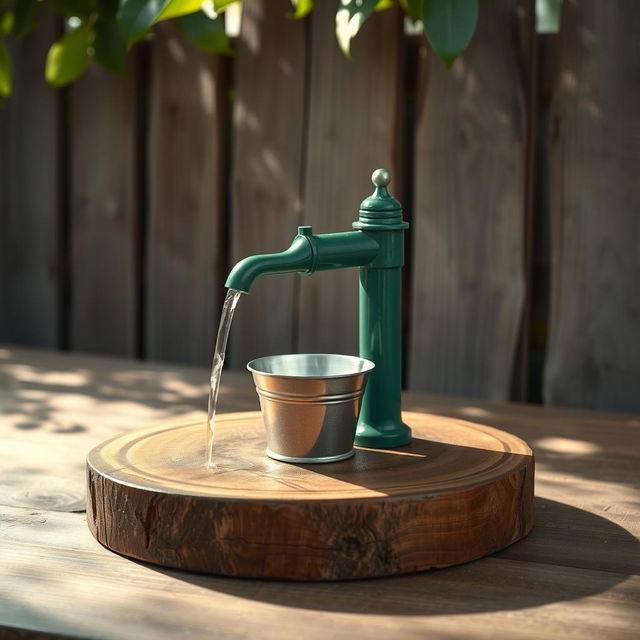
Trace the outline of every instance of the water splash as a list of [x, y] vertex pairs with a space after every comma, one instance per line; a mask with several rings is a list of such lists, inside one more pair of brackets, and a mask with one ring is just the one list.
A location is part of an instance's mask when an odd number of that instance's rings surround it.
[[221, 376], [225, 358], [226, 347], [235, 309], [242, 292], [229, 288], [224, 302], [217, 334], [210, 378], [210, 388], [208, 402], [207, 433], [207, 467], [214, 470], [216, 466], [213, 460], [213, 452], [215, 437], [215, 422], [217, 402]]

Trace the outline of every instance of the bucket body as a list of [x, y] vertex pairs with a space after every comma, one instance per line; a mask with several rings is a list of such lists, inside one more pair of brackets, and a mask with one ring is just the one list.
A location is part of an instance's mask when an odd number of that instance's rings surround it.
[[288, 354], [259, 358], [250, 362], [246, 367], [251, 371], [259, 397], [267, 438], [267, 455], [277, 460], [296, 463], [319, 463], [340, 461], [354, 455], [353, 443], [367, 375], [375, 366], [372, 362], [358, 357], [334, 354]]

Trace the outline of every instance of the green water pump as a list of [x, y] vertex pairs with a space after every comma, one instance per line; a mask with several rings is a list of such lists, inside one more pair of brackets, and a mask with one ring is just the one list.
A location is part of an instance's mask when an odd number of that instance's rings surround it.
[[359, 355], [376, 363], [376, 367], [369, 377], [362, 403], [355, 442], [359, 446], [378, 448], [390, 448], [409, 444], [412, 431], [401, 420], [401, 271], [404, 261], [404, 231], [409, 227], [402, 217], [402, 208], [399, 202], [388, 193], [390, 174], [386, 169], [378, 169], [372, 173], [372, 181], [375, 187], [373, 194], [363, 200], [360, 206], [358, 220], [352, 224], [354, 231], [313, 235], [311, 226], [300, 226], [291, 246], [284, 252], [251, 256], [237, 263], [227, 278], [226, 287], [248, 293], [256, 277], [267, 274], [296, 272], [302, 275], [310, 275], [318, 271], [350, 267], [359, 267]]

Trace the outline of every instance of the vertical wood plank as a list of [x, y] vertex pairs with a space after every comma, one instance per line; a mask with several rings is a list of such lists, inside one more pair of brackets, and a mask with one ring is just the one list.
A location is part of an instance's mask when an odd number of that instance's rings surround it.
[[[233, 262], [252, 254], [280, 251], [286, 248], [295, 234], [301, 211], [300, 190], [304, 120], [306, 39], [306, 20], [287, 20], [284, 15], [292, 9], [289, 1], [244, 0], [242, 28], [237, 44], [235, 63], [234, 148], [233, 186], [232, 253]], [[258, 279], [249, 296], [244, 296], [234, 322], [231, 338], [231, 364], [237, 367], [260, 355], [291, 352], [295, 347], [296, 275], [280, 275]]]
[[550, 312], [551, 236], [551, 217], [549, 203], [549, 153], [550, 109], [552, 93], [559, 69], [560, 34], [537, 34], [537, 99], [535, 179], [534, 197], [535, 201], [535, 213], [533, 229], [533, 244], [532, 248], [529, 309], [528, 374], [528, 392], [526, 401], [538, 403], [543, 403], [543, 370], [548, 341]]
[[59, 347], [61, 338], [60, 292], [61, 272], [59, 233], [61, 206], [61, 146], [62, 142], [61, 119], [61, 93], [45, 85], [43, 71], [48, 48], [58, 35], [56, 19], [49, 11], [41, 11], [39, 28], [21, 40], [12, 50], [15, 82], [14, 93], [0, 110], [0, 145], [4, 149], [0, 178], [3, 182], [0, 199], [0, 340], [12, 343], [52, 347]]
[[417, 116], [413, 239], [414, 255], [412, 328], [409, 352], [409, 386], [415, 389], [504, 400], [509, 397], [525, 290], [523, 269], [527, 142], [527, 76], [518, 47], [518, 8], [533, 12], [533, 1], [498, 0], [492, 3], [481, 3], [478, 28], [472, 44], [448, 73], [434, 56], [427, 56], [427, 69], [423, 71], [423, 100]]
[[[347, 60], [336, 44], [335, 25], [336, 2], [317, 3], [312, 18], [309, 113], [304, 188], [304, 224], [313, 224], [315, 233], [348, 231], [357, 216], [360, 202], [373, 191], [369, 176], [376, 167], [387, 167], [392, 173], [391, 192], [401, 199], [402, 183], [399, 163], [402, 63], [402, 22], [400, 12], [395, 9], [371, 15], [352, 44], [352, 60]], [[298, 350], [355, 353], [358, 349], [358, 276], [356, 268], [320, 273], [300, 281], [299, 333]]]
[[552, 233], [553, 262], [551, 335], [545, 377], [545, 401], [551, 404], [613, 410], [640, 411], [640, 290], [638, 282], [640, 271], [640, 182], [638, 178], [640, 163], [640, 90], [638, 56], [638, 26], [640, 22], [640, 4], [631, 0], [613, 3], [590, 1], [565, 2], [562, 23], [563, 47], [559, 89], [554, 102], [552, 121], [551, 162], [553, 228]]
[[534, 7], [525, 0], [521, 0], [516, 9], [518, 24], [516, 56], [522, 71], [523, 94], [525, 101], [525, 142], [523, 204], [523, 240], [522, 253], [524, 285], [525, 289], [518, 340], [515, 356], [511, 385], [510, 400], [524, 402], [529, 399], [530, 388], [533, 383], [531, 373], [532, 337], [535, 311], [534, 290], [534, 257], [538, 230], [535, 219], [536, 209], [536, 160], [538, 133], [538, 119], [539, 43], [536, 31], [536, 17]]
[[223, 201], [224, 191], [223, 165], [226, 92], [224, 66], [222, 57], [205, 53], [183, 41], [173, 24], [162, 23], [152, 47], [149, 157], [149, 190], [146, 317], [146, 354], [147, 358], [205, 364], [210, 362], [213, 342], [222, 300], [223, 281], [226, 268]]
[[137, 239], [139, 192], [136, 84], [137, 61], [134, 54], [122, 78], [93, 67], [72, 89], [71, 144], [71, 223], [72, 269], [71, 348], [84, 351], [131, 356], [136, 355], [137, 312]]

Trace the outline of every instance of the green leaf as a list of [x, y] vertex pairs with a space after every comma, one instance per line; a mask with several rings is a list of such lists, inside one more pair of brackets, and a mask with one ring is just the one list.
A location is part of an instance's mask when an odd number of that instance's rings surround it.
[[96, 21], [95, 28], [95, 38], [93, 44], [95, 58], [100, 65], [107, 70], [116, 73], [120, 73], [124, 68], [125, 60], [127, 51], [125, 43], [115, 20], [111, 19], [106, 19], [101, 17]]
[[378, 12], [384, 11], [390, 9], [396, 5], [395, 0], [378, 0], [378, 2], [375, 7], [373, 11]]
[[346, 56], [350, 59], [350, 42], [356, 36], [366, 19], [371, 15], [379, 0], [340, 0], [340, 6], [336, 14], [336, 34], [339, 45]]
[[403, 11], [408, 18], [414, 23], [422, 20], [423, 16], [423, 0], [399, 0], [399, 3]]
[[177, 19], [179, 27], [187, 40], [193, 44], [206, 51], [216, 53], [230, 53], [229, 41], [225, 31], [224, 20], [220, 15], [213, 19], [201, 10], [200, 12], [184, 16]]
[[155, 22], [157, 22], [194, 13], [200, 11], [203, 1], [204, 0], [170, 0]]
[[214, 12], [219, 13], [223, 11], [230, 5], [241, 0], [210, 0], [213, 7]]
[[85, 71], [90, 58], [89, 48], [92, 42], [94, 35], [93, 29], [90, 24], [86, 23], [74, 30], [68, 32], [57, 42], [52, 45], [48, 53], [45, 68], [45, 78], [48, 83], [58, 87], [71, 83]]
[[424, 0], [424, 7], [423, 16], [425, 33], [433, 49], [445, 64], [448, 69], [470, 42], [476, 28], [478, 16], [478, 0]]
[[[85, 18], [90, 14], [92, 10], [91, 3], [84, 0], [51, 0], [51, 4], [56, 11], [66, 17], [75, 16]], [[19, 5], [23, 0], [18, 0]]]
[[287, 17], [295, 19], [299, 19], [303, 18], [310, 13], [313, 9], [315, 4], [315, 0], [292, 0], [292, 4], [294, 8], [294, 12], [286, 15]]
[[0, 41], [0, 97], [7, 97], [11, 94], [12, 88], [12, 67], [9, 53], [4, 42]]
[[35, 27], [36, 23], [36, 18], [37, 0], [20, 0], [15, 4], [14, 13], [14, 19], [13, 34], [15, 38], [19, 38], [25, 35]]
[[13, 30], [14, 24], [14, 14], [12, 11], [6, 10], [0, 18], [0, 34], [5, 35], [9, 34]]
[[125, 41], [127, 47], [131, 47], [135, 42], [143, 38], [168, 4], [169, 0], [121, 0], [121, 4], [117, 14], [117, 18], [120, 31]]

